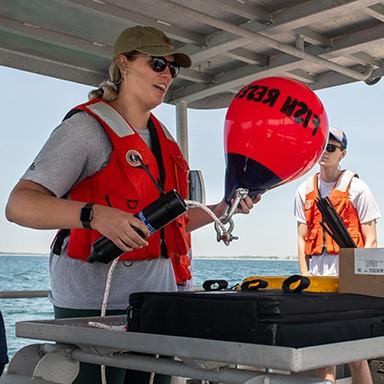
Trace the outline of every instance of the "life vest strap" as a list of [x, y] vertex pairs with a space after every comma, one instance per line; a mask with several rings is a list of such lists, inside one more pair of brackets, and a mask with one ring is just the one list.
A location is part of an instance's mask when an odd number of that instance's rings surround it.
[[62, 229], [58, 231], [51, 245], [51, 249], [53, 254], [57, 255], [61, 255], [62, 250], [65, 239], [70, 236], [70, 230], [68, 229]]

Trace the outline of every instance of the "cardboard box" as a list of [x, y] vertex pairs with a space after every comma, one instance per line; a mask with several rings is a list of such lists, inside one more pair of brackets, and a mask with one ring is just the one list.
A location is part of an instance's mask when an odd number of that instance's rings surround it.
[[353, 248], [351, 249], [342, 249], [340, 253], [339, 264], [339, 293], [352, 293], [369, 295], [373, 296], [384, 297], [384, 248]]

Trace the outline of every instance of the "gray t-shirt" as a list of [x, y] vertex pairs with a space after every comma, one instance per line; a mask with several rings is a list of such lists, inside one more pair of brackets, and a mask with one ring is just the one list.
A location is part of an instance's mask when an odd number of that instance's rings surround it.
[[[110, 142], [103, 129], [95, 119], [83, 112], [79, 112], [58, 126], [53, 132], [32, 164], [22, 178], [38, 183], [48, 189], [57, 196], [63, 196], [77, 183], [104, 167], [108, 162], [112, 147]], [[65, 241], [60, 257], [51, 253], [49, 262], [50, 268], [51, 284], [50, 301], [56, 306], [65, 308], [82, 309], [100, 309], [102, 304], [107, 276], [110, 264], [96, 263], [91, 264], [83, 261], [67, 257]], [[128, 305], [129, 294], [138, 291], [175, 291], [177, 288], [170, 260], [163, 258], [131, 262], [119, 262], [114, 270], [108, 304], [108, 309], [126, 309]], [[150, 138], [148, 130], [139, 133], [146, 143], [150, 145]]]

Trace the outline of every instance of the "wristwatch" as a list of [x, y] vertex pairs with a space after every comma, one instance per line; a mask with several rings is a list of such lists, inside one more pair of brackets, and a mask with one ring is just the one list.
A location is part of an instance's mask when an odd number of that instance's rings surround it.
[[91, 222], [93, 218], [93, 211], [92, 206], [93, 208], [94, 203], [87, 203], [81, 210], [80, 219], [84, 228], [88, 229], [92, 229], [91, 224]]

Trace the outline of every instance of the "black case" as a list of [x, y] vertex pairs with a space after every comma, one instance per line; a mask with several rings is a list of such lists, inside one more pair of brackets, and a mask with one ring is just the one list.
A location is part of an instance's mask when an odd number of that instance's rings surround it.
[[212, 339], [282, 346], [303, 347], [384, 335], [384, 299], [364, 295], [328, 293], [284, 293], [280, 291], [221, 291], [217, 292], [178, 292], [170, 293], [148, 292], [130, 294], [128, 313], [128, 330], [130, 331]]

